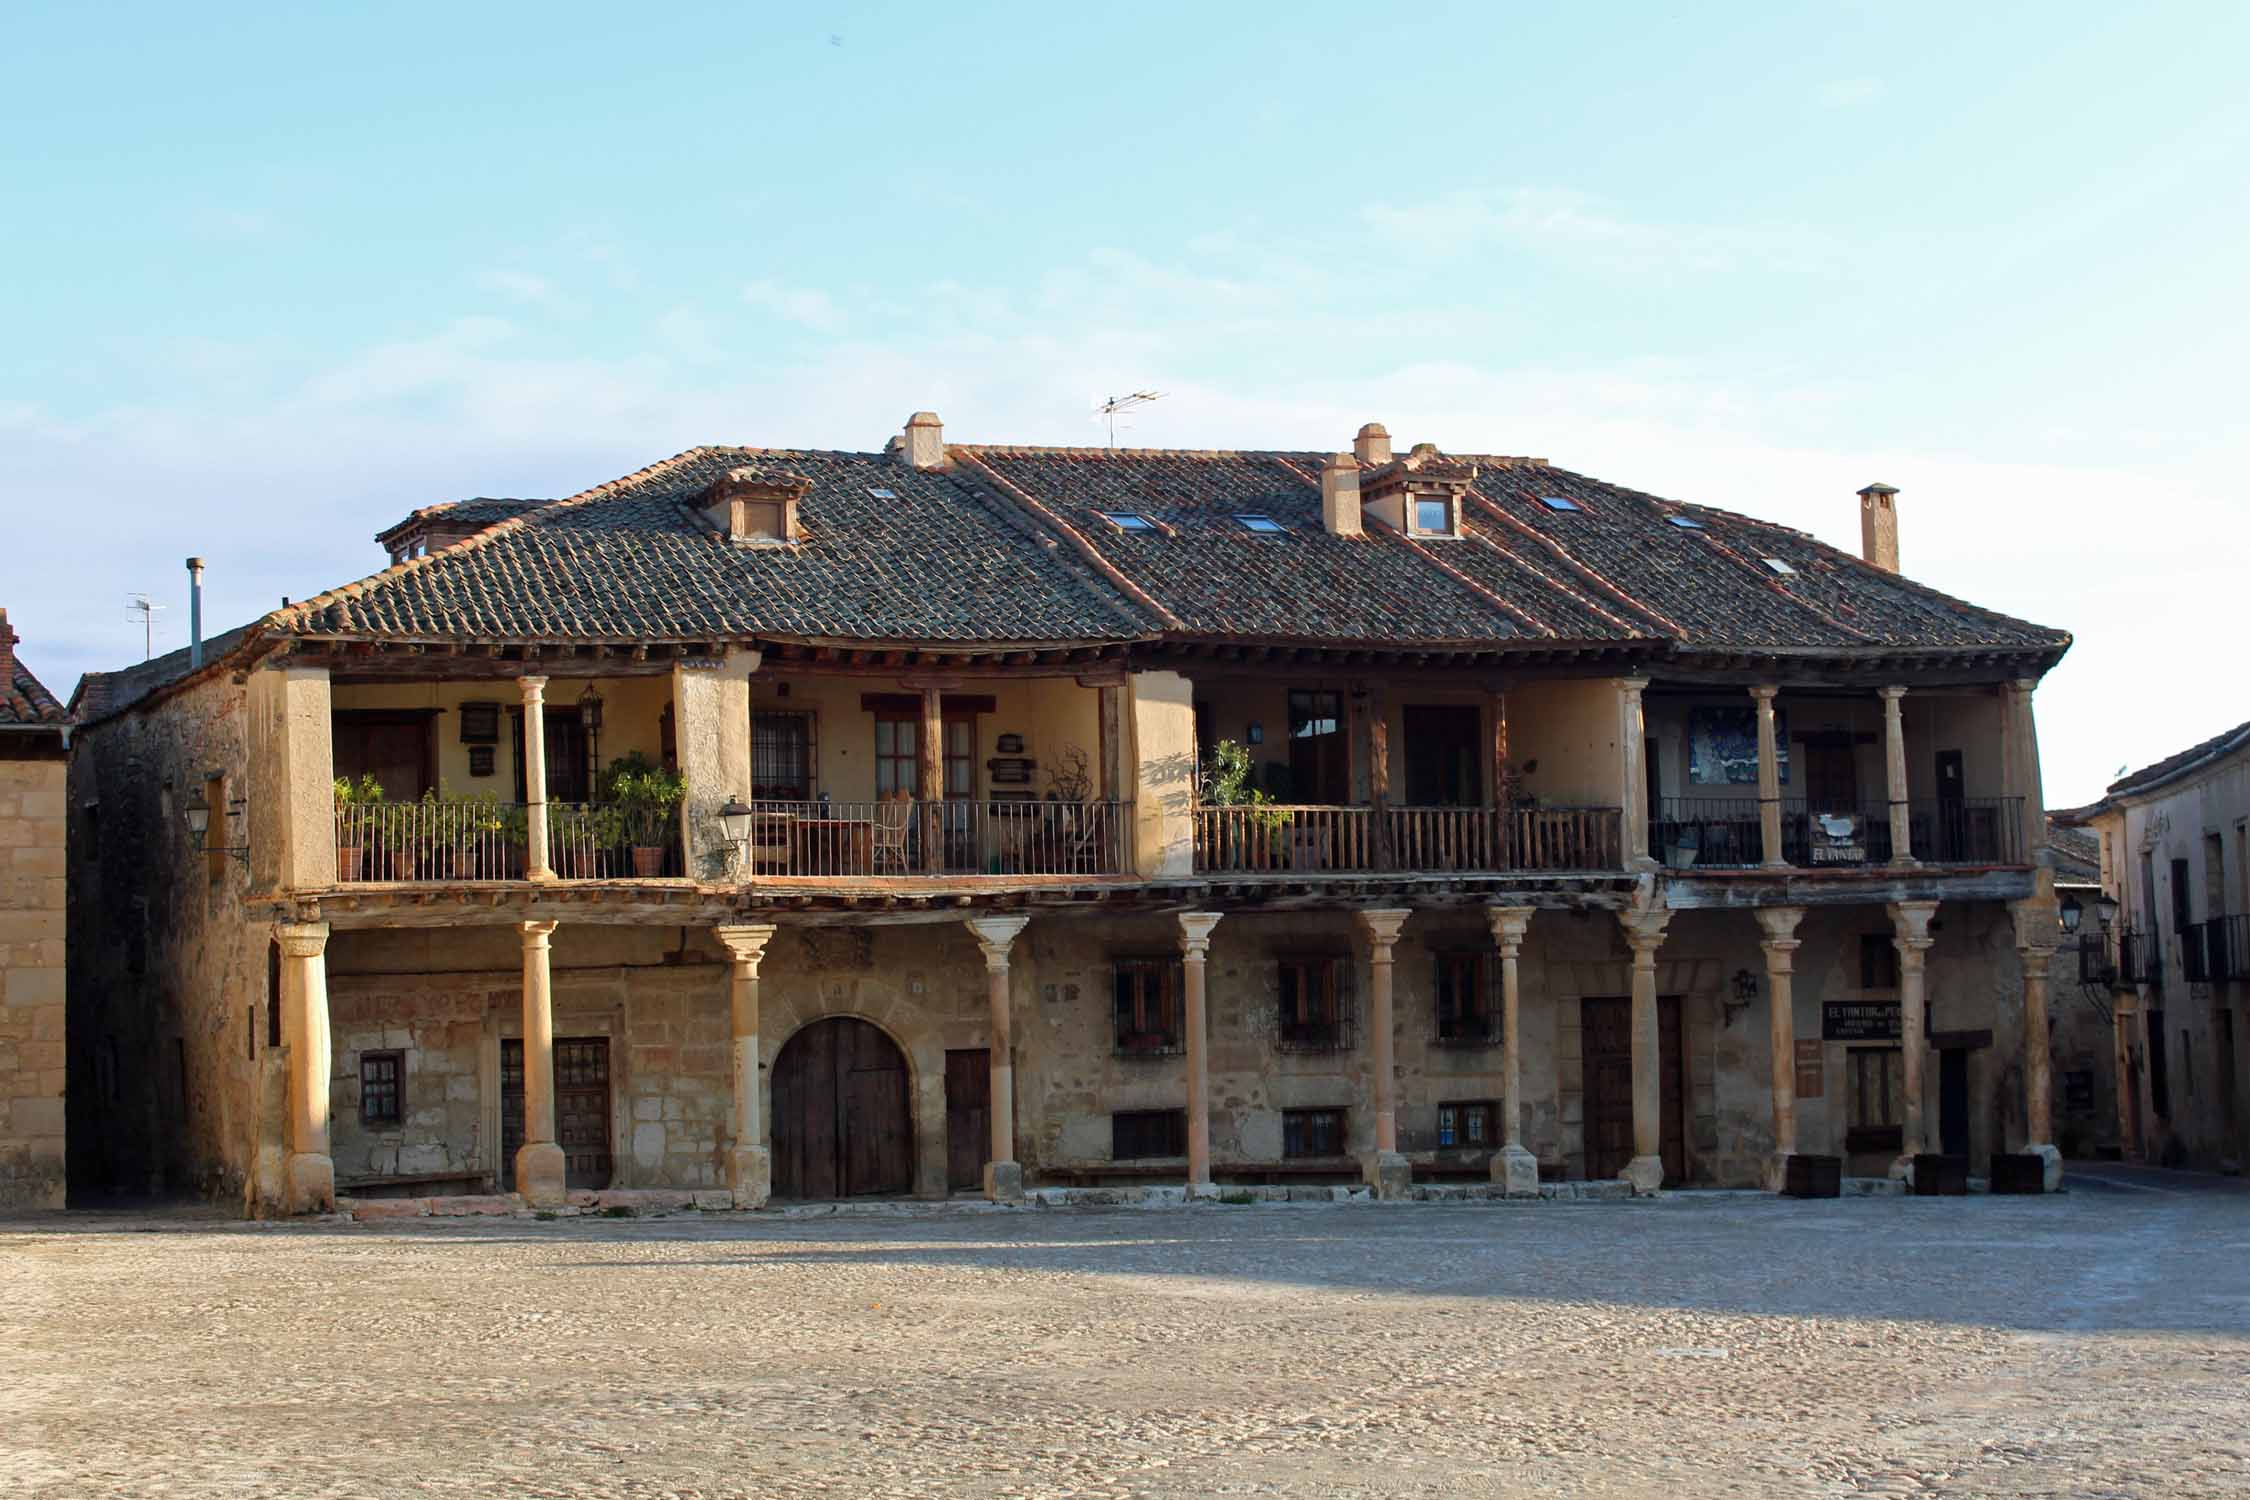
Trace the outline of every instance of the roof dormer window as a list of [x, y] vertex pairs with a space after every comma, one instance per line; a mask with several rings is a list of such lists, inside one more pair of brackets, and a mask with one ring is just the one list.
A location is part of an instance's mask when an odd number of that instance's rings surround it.
[[729, 471], [710, 485], [703, 496], [703, 515], [731, 542], [761, 546], [790, 546], [802, 541], [798, 502], [813, 488], [811, 480], [801, 474], [769, 465], [749, 465]]
[[1430, 537], [1437, 536], [1450, 537], [1457, 534], [1455, 503], [1451, 498], [1426, 496], [1414, 499], [1412, 510], [1412, 531], [1416, 536]]
[[1274, 520], [1271, 516], [1259, 513], [1237, 514], [1234, 518], [1242, 527], [1253, 533], [1270, 535], [1283, 533], [1286, 529], [1282, 524]]
[[1147, 516], [1136, 513], [1116, 512], [1100, 512], [1101, 518], [1121, 532], [1129, 534], [1153, 534], [1157, 529], [1154, 523]]

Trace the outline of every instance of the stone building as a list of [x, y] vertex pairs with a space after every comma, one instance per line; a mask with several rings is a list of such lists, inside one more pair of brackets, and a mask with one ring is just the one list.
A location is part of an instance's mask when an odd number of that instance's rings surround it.
[[2110, 991], [2115, 1022], [2113, 1059], [2118, 1136], [2127, 1155], [2155, 1162], [2238, 1169], [2250, 1152], [2250, 1101], [2243, 1090], [2250, 1022], [2241, 1012], [2250, 995], [2250, 816], [2250, 724], [2243, 724], [2115, 781], [2100, 801], [2067, 816], [2099, 837], [2100, 882], [2116, 911], [2106, 932], [2087, 922], [2081, 936], [2086, 983]]
[[0, 609], [0, 1209], [63, 1206], [65, 1190], [65, 773], [70, 727], [64, 708], [16, 656], [17, 637]]
[[[1894, 491], [1862, 491], [1866, 558], [1744, 516], [1636, 493], [1526, 458], [1396, 451], [1374, 423], [1342, 454], [1078, 450], [952, 444], [923, 412], [879, 454], [701, 447], [563, 500], [423, 509], [381, 534], [393, 565], [169, 659], [86, 682], [72, 806], [102, 829], [73, 863], [78, 1066], [110, 1045], [147, 1079], [101, 1127], [108, 1176], [198, 1183], [270, 1213], [361, 1195], [514, 1189], [536, 1204], [599, 1185], [804, 1197], [1016, 1191], [1036, 1183], [1485, 1180], [1528, 1192], [1540, 1176], [1717, 1185], [1774, 1182], [1799, 1151], [1880, 1174], [1921, 1153], [2049, 1148], [2042, 1018], [2053, 931], [2031, 699], [2070, 637], [1946, 597], [1898, 576]], [[677, 769], [684, 797], [616, 780], [618, 767]]]

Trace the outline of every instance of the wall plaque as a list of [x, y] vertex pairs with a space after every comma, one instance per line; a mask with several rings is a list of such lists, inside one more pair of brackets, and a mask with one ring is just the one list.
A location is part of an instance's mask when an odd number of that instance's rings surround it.
[[1795, 1042], [1795, 1096], [1800, 1099], [1816, 1099], [1824, 1096], [1824, 1042], [1800, 1039]]
[[[1899, 1042], [1902, 1036], [1901, 1003], [1895, 1000], [1825, 1001], [1822, 1008], [1823, 1040], [1846, 1042]], [[1925, 1005], [1924, 1036], [1926, 1040], [1931, 1037], [1935, 1006], [1934, 1002]]]

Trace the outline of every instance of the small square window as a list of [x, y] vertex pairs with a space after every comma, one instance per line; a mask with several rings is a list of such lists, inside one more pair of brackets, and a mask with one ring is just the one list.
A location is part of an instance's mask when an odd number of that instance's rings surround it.
[[1674, 514], [1667, 518], [1670, 524], [1680, 529], [1687, 530], [1702, 530], [1707, 529], [1702, 522], [1690, 516], [1682, 514]]
[[1180, 1109], [1121, 1111], [1112, 1114], [1112, 1159], [1117, 1161], [1185, 1156], [1186, 1152], [1185, 1110]]
[[1278, 1050], [1289, 1052], [1345, 1052], [1353, 1049], [1352, 1018], [1342, 988], [1343, 961], [1330, 957], [1283, 959], [1279, 964]]
[[1262, 514], [1250, 513], [1236, 515], [1235, 520], [1245, 529], [1257, 534], [1281, 534], [1287, 529], [1269, 516]]
[[359, 1058], [360, 1080], [360, 1118], [364, 1125], [396, 1125], [401, 1122], [403, 1111], [403, 1051], [364, 1051]]
[[1181, 1019], [1182, 965], [1177, 955], [1164, 957], [1119, 959], [1114, 963], [1113, 978], [1115, 1050], [1120, 1057], [1161, 1057], [1177, 1055], [1185, 1046]]
[[887, 487], [868, 487], [867, 492], [871, 498], [882, 500], [895, 500], [899, 497], [895, 490]]
[[1449, 500], [1424, 498], [1414, 501], [1414, 528], [1419, 534], [1450, 535], [1454, 532], [1452, 506]]
[[1545, 495], [1539, 497], [1540, 502], [1550, 510], [1558, 512], [1578, 512], [1582, 508], [1568, 497], [1557, 495]]
[[1102, 512], [1101, 517], [1122, 532], [1147, 534], [1155, 532], [1156, 528], [1153, 522], [1146, 516], [1135, 513], [1116, 513]]
[[1785, 560], [1778, 558], [1769, 557], [1761, 559], [1765, 566], [1776, 575], [1785, 576], [1795, 576], [1797, 570]]
[[1495, 1107], [1492, 1101], [1456, 1101], [1439, 1104], [1437, 1117], [1438, 1133], [1437, 1144], [1439, 1148], [1477, 1148], [1490, 1145], [1494, 1138], [1494, 1119]]
[[1341, 1108], [1283, 1110], [1283, 1155], [1287, 1158], [1343, 1156], [1346, 1149], [1345, 1110]]

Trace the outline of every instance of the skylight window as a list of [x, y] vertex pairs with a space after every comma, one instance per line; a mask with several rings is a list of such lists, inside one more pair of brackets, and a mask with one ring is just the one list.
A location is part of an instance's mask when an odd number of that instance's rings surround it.
[[1671, 525], [1684, 530], [1706, 530], [1704, 523], [1690, 516], [1682, 514], [1674, 514], [1667, 518]]
[[893, 489], [885, 487], [869, 487], [867, 492], [870, 497], [879, 500], [896, 500], [898, 496], [897, 492]]
[[1246, 530], [1260, 534], [1281, 534], [1287, 529], [1268, 515], [1256, 513], [1236, 514], [1234, 518]]
[[1544, 495], [1539, 497], [1540, 502], [1550, 510], [1558, 512], [1577, 512], [1581, 510], [1580, 506], [1568, 497], [1557, 495]]
[[1773, 557], [1760, 559], [1770, 571], [1781, 576], [1796, 576], [1797, 570], [1785, 560]]
[[1157, 528], [1147, 516], [1136, 513], [1117, 513], [1103, 512], [1101, 517], [1123, 533], [1153, 534]]

